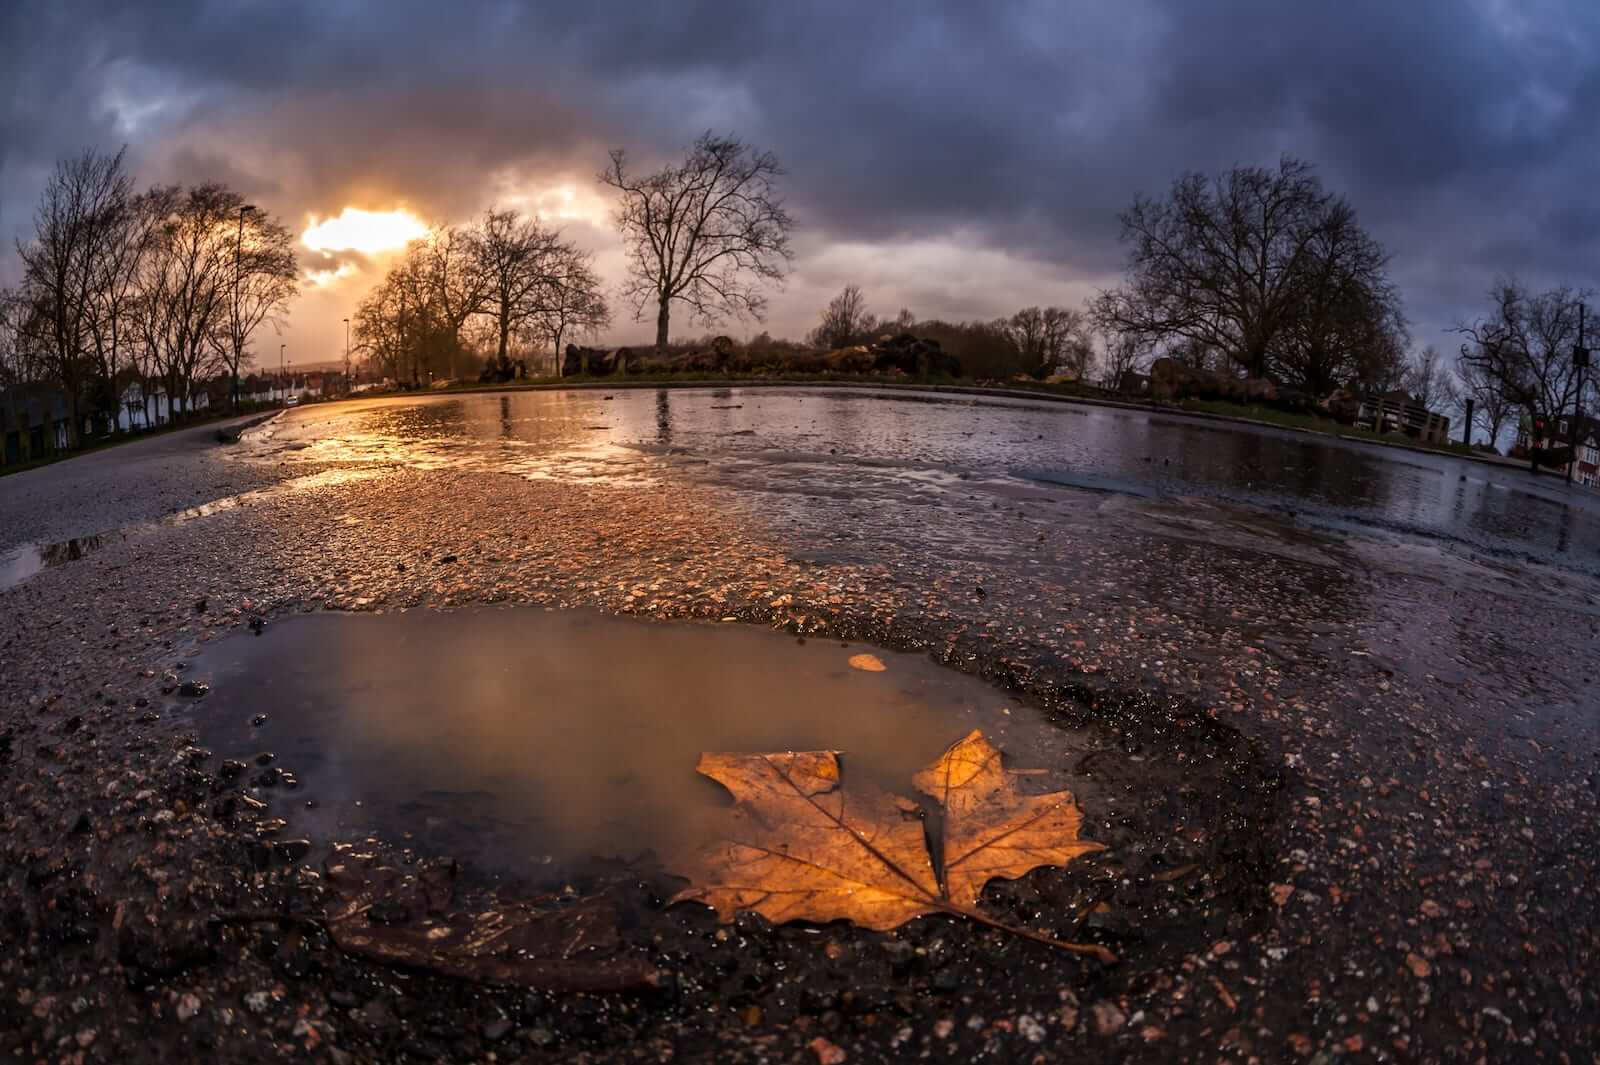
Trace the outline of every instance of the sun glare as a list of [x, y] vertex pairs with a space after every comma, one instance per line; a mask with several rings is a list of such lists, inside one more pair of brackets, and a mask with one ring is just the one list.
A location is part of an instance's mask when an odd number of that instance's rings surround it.
[[346, 206], [339, 215], [318, 221], [316, 215], [310, 216], [310, 223], [302, 236], [302, 243], [310, 249], [327, 252], [354, 251], [369, 255], [397, 249], [428, 232], [426, 224], [407, 210], [371, 211]]

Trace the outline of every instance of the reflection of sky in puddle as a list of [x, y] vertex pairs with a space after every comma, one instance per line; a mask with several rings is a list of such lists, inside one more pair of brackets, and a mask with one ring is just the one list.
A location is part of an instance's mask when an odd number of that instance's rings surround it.
[[[213, 691], [195, 711], [202, 742], [220, 755], [247, 759], [266, 749], [299, 778], [299, 790], [256, 789], [282, 807], [294, 830], [326, 839], [377, 831], [391, 837], [410, 832], [434, 849], [505, 869], [537, 865], [550, 857], [627, 856], [698, 841], [725, 799], [694, 771], [701, 751], [841, 750], [849, 779], [906, 792], [912, 775], [967, 731], [980, 726], [996, 744], [1025, 758], [1069, 738], [1029, 713], [1010, 714], [1007, 695], [919, 656], [878, 652], [890, 668], [879, 674], [850, 669], [846, 660], [863, 648], [820, 639], [807, 642], [747, 626], [653, 623], [572, 612], [516, 610], [370, 615], [320, 614], [280, 621], [260, 637], [238, 636], [206, 649], [191, 674], [211, 681]], [[257, 712], [269, 717], [259, 729], [248, 724]]]
[[1273, 430], [1260, 431], [1162, 414], [1015, 400], [798, 388], [515, 392], [357, 404], [318, 418], [304, 411], [259, 447], [261, 458], [400, 463], [426, 469], [472, 469], [543, 478], [649, 485], [681, 475], [747, 492], [873, 498], [886, 502], [926, 503], [972, 487], [1006, 495], [1027, 484], [1046, 492], [1054, 486], [1136, 495], [1209, 497], [1293, 511], [1300, 519], [1337, 528], [1350, 523], [1456, 539], [1482, 547], [1545, 555], [1590, 568], [1600, 565], [1600, 495], [1533, 478], [1520, 469]]

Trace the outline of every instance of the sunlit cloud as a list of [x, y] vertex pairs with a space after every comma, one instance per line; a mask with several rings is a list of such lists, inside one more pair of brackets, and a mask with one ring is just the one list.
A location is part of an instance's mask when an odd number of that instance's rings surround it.
[[359, 272], [354, 263], [346, 262], [339, 264], [336, 268], [326, 269], [309, 269], [305, 272], [304, 281], [311, 287], [326, 287]]
[[385, 211], [371, 211], [347, 206], [336, 216], [320, 220], [313, 214], [301, 240], [306, 247], [322, 252], [354, 251], [369, 255], [395, 250], [426, 234], [427, 226], [422, 220], [404, 208]]
[[582, 222], [594, 225], [606, 225], [610, 212], [610, 203], [591, 186], [572, 182], [553, 184], [531, 183], [522, 173], [509, 169], [496, 174], [491, 180], [491, 200], [495, 206], [533, 215], [548, 223]]

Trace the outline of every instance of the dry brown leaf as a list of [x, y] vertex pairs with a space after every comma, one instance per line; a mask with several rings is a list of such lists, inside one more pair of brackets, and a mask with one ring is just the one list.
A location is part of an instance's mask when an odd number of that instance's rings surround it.
[[682, 861], [691, 884], [671, 901], [697, 901], [712, 907], [726, 924], [740, 911], [755, 911], [773, 922], [846, 920], [881, 932], [932, 912], [957, 915], [1061, 948], [1115, 962], [1106, 948], [1067, 943], [990, 919], [974, 907], [987, 880], [1020, 876], [1042, 865], [1061, 865], [1102, 845], [1076, 838], [1082, 817], [1068, 792], [1025, 797], [1000, 762], [1000, 754], [975, 730], [916, 777], [917, 786], [944, 805], [948, 882], [941, 883], [929, 854], [921, 808], [908, 799], [865, 788], [843, 789], [837, 751], [768, 754], [702, 753], [697, 769], [729, 789], [736, 801], [725, 837]]
[[939, 760], [913, 778], [917, 789], [938, 801], [945, 811], [942, 856], [947, 898], [960, 905], [975, 906], [985, 884], [996, 878], [1016, 878], [1040, 866], [1063, 866], [1082, 854], [1104, 849], [1102, 844], [1077, 838], [1083, 819], [1070, 791], [1027, 796], [1016, 787], [1017, 773], [1003, 769], [1000, 752], [977, 729], [948, 749]]
[[888, 667], [875, 655], [863, 653], [851, 656], [848, 662], [851, 668], [869, 672], [883, 672]]

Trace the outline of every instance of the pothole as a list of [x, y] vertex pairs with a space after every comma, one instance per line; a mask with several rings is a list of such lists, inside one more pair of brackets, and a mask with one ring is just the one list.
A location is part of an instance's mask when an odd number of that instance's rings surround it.
[[[663, 624], [566, 611], [509, 609], [446, 613], [320, 614], [295, 617], [215, 645], [196, 659], [189, 675], [210, 682], [210, 694], [193, 710], [202, 745], [229, 762], [223, 772], [315, 844], [375, 835], [462, 858], [481, 868], [535, 876], [541, 868], [679, 850], [699, 843], [726, 797], [695, 770], [701, 752], [838, 751], [851, 779], [896, 792], [961, 736], [978, 728], [1017, 765], [1036, 770], [1039, 786], [1074, 787], [1068, 765], [1091, 746], [1086, 734], [1052, 726], [1002, 691], [922, 657], [833, 640], [804, 640], [738, 624]], [[878, 672], [851, 666], [859, 655], [873, 655], [887, 667]]]
[[[992, 931], [1002, 925], [1109, 950], [1140, 972], [1156, 970], [1263, 919], [1275, 861], [1282, 776], [1250, 741], [1200, 708], [1157, 696], [1031, 684], [1025, 697], [919, 655], [732, 624], [650, 622], [579, 612], [513, 608], [465, 611], [297, 615], [208, 647], [186, 674], [211, 686], [204, 698], [181, 700], [206, 749], [186, 753], [194, 795], [234, 830], [226, 850], [258, 871], [256, 909], [226, 919], [279, 922], [319, 913], [338, 946], [357, 958], [485, 981], [567, 990], [645, 986], [669, 972], [717, 1002], [731, 983], [773, 1017], [793, 1016], [799, 991], [820, 979], [876, 1001], [907, 991], [940, 994], [976, 981], [1024, 995], [1031, 979], [1014, 952], [1049, 949]], [[914, 919], [888, 933], [804, 921], [775, 924], [743, 911], [731, 933], [703, 905], [666, 905], [692, 875], [672, 857], [724, 836], [729, 792], [695, 771], [702, 752], [838, 751], [843, 780], [913, 797], [912, 778], [974, 729], [998, 747], [1026, 793], [1072, 792], [1083, 812], [1081, 836], [1105, 849], [984, 886], [977, 906], [984, 923], [942, 913]], [[884, 977], [872, 941], [911, 954]], [[1095, 979], [1092, 965], [1051, 969], [1077, 983]], [[851, 667], [856, 655], [875, 655], [883, 670]]]

